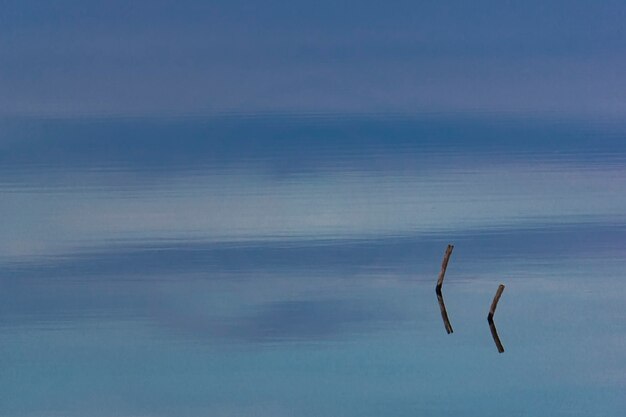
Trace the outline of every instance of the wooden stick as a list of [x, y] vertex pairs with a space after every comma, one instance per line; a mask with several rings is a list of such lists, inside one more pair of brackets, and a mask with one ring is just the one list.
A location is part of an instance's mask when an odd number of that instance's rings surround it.
[[441, 270], [438, 277], [436, 288], [437, 292], [440, 293], [448, 263], [451, 254], [454, 247], [453, 245], [448, 245], [443, 259]]
[[502, 284], [500, 284], [497, 290], [491, 305], [488, 316], [488, 320], [492, 320], [492, 319], [494, 315], [500, 298], [504, 290], [505, 286]]

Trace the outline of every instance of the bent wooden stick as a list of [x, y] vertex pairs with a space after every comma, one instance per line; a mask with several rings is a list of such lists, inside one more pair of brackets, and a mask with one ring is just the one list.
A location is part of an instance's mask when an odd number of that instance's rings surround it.
[[452, 245], [448, 245], [443, 259], [441, 270], [438, 277], [436, 288], [438, 294], [440, 293], [448, 263], [451, 254], [454, 246]]
[[505, 286], [502, 284], [500, 284], [497, 290], [491, 305], [488, 316], [488, 320], [492, 320], [492, 319], [494, 315], [500, 298], [504, 290]]

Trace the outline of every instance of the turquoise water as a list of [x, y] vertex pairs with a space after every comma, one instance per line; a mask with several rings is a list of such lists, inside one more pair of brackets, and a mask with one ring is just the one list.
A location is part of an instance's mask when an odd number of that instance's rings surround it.
[[[619, 416], [626, 408], [626, 309], [626, 147], [624, 126], [616, 123], [505, 117], [498, 115], [352, 116], [281, 116], [261, 115], [206, 118], [48, 119], [4, 118], [0, 124], [0, 412], [8, 416], [547, 416]], [[434, 288], [444, 251], [449, 242], [455, 245], [442, 291], [454, 333], [446, 334]], [[491, 301], [499, 284], [507, 285], [494, 318], [505, 352], [498, 353], [486, 319]]]

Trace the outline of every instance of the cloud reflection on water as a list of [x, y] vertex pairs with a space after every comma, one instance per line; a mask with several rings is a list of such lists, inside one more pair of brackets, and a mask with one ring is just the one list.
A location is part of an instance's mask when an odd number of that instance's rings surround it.
[[453, 233], [457, 230], [471, 230], [530, 227], [538, 223], [603, 223], [622, 220], [626, 208], [626, 173], [623, 168], [581, 167], [528, 165], [476, 166], [471, 164], [456, 166], [453, 171], [403, 175], [372, 175], [365, 173], [332, 173], [281, 180], [257, 174], [233, 175], [224, 172], [213, 176], [196, 176], [163, 180], [153, 186], [125, 191], [86, 189], [79, 192], [26, 190], [6, 193], [0, 204], [0, 212], [13, 219], [0, 225], [3, 237], [0, 244], [4, 256], [14, 257], [57, 254], [106, 241], [132, 239], [187, 239], [218, 242], [293, 239], [371, 238], [377, 236], [400, 236], [421, 233]]

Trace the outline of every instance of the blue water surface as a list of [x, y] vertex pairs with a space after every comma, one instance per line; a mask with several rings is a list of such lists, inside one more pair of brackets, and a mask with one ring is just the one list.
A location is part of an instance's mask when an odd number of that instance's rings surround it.
[[[168, 0], [4, 0], [0, 2], [0, 417], [354, 417], [407, 416], [618, 417], [626, 415], [626, 77], [626, 2], [619, 0], [438, 1]], [[440, 300], [434, 286], [447, 244], [454, 244]], [[506, 285], [491, 328], [486, 318], [498, 285]], [[441, 307], [446, 307], [450, 326], [444, 324]]]
[[[285, 115], [262, 114], [201, 117], [55, 118], [5, 117], [0, 124], [0, 414], [8, 416], [390, 416], [620, 416], [626, 408], [626, 309], [626, 128], [619, 123], [567, 118], [512, 117], [499, 114], [348, 115], [334, 114]], [[447, 244], [455, 244], [442, 292], [454, 333], [446, 334], [434, 287]], [[505, 351], [498, 353], [485, 316], [500, 283], [506, 286], [494, 320]]]

